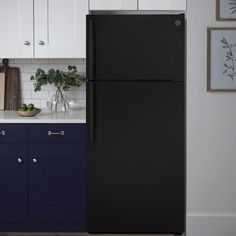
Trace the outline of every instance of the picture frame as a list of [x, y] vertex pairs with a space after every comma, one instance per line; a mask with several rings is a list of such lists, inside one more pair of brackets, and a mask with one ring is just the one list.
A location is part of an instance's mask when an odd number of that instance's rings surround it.
[[236, 0], [216, 0], [216, 20], [219, 21], [236, 21]]
[[212, 92], [236, 92], [236, 27], [208, 27], [207, 30], [207, 91]]

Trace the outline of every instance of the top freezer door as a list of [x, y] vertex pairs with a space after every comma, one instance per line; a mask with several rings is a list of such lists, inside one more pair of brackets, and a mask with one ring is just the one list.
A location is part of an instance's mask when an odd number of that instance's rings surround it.
[[172, 80], [183, 81], [185, 72], [185, 19], [183, 14], [178, 15], [92, 15], [88, 16], [87, 21], [88, 32], [87, 37], [87, 58], [87, 62], [89, 73], [89, 80]]

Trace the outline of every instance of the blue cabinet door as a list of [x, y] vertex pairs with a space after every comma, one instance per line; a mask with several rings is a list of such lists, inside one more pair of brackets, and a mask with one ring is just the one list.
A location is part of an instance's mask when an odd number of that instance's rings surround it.
[[[85, 191], [85, 129], [81, 129], [80, 125], [75, 125], [74, 130], [78, 128], [78, 137], [74, 137], [70, 136], [70, 139], [80, 141], [68, 142], [64, 143], [60, 141], [60, 137], [56, 136], [53, 142], [53, 138], [49, 141], [42, 143], [42, 138], [38, 137], [38, 144], [36, 139], [29, 139], [29, 143], [33, 140], [29, 145], [29, 218], [32, 223], [76, 223], [83, 232], [85, 228], [85, 215], [86, 207], [85, 198], [86, 200]], [[47, 130], [47, 125], [40, 125], [40, 130]], [[65, 137], [67, 134], [67, 126], [59, 128], [65, 131]], [[38, 127], [35, 126], [29, 126], [29, 132]], [[57, 130], [50, 128], [56, 133]], [[83, 140], [79, 136], [84, 137]]]
[[4, 143], [0, 143], [0, 205], [0, 223], [23, 223], [27, 221], [27, 203], [28, 199], [27, 184], [27, 145], [25, 144]]

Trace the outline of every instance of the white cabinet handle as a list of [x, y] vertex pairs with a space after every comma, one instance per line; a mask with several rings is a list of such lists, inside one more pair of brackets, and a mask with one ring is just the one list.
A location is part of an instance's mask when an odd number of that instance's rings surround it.
[[39, 45], [44, 46], [45, 44], [45, 42], [40, 40], [38, 43]]
[[32, 162], [36, 164], [38, 161], [38, 160], [34, 158], [32, 161], [34, 161]]
[[22, 162], [23, 162], [21, 158], [18, 158], [17, 161], [20, 165]]
[[65, 132], [64, 131], [56, 132], [48, 131], [48, 136], [57, 135], [59, 135], [64, 136]]
[[2, 130], [1, 132], [0, 130], [0, 135], [3, 136], [7, 135], [6, 134], [6, 131]]

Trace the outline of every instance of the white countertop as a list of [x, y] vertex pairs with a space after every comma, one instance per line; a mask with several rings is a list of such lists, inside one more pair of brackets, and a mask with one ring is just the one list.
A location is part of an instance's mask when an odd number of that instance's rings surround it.
[[8, 110], [4, 111], [0, 111], [0, 123], [86, 123], [86, 111], [85, 109], [81, 109], [77, 111], [57, 112], [50, 112], [49, 110], [45, 109], [46, 110], [42, 110], [39, 114], [34, 117], [22, 117], [18, 115], [15, 111], [10, 111]]

